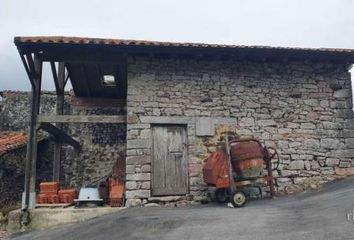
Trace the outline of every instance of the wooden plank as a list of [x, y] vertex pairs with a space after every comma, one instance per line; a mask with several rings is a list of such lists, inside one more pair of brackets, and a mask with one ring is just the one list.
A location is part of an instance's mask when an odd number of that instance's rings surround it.
[[60, 141], [68, 144], [78, 149], [80, 148], [80, 143], [78, 142], [70, 136], [63, 131], [59, 129], [55, 126], [49, 123], [41, 123], [39, 128], [53, 135], [56, 139], [56, 141]]
[[186, 164], [187, 166], [186, 157], [186, 145], [185, 132], [185, 128], [180, 126], [172, 126], [167, 128], [168, 134], [168, 158], [170, 159], [168, 163], [170, 167], [168, 175], [169, 185], [172, 190], [173, 188], [173, 194], [187, 194], [187, 171]]
[[39, 115], [38, 118], [38, 122], [45, 123], [126, 123], [127, 121], [127, 116], [125, 115]]
[[160, 195], [164, 195], [167, 193], [163, 191], [167, 189], [166, 182], [166, 169], [167, 147], [167, 132], [166, 128], [157, 126], [153, 128], [153, 157], [152, 168], [153, 166], [152, 173], [153, 173], [152, 180], [152, 194], [156, 196]]

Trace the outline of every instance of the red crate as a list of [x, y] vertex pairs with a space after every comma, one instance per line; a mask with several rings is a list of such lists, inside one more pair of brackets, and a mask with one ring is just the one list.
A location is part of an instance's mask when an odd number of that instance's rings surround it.
[[59, 196], [56, 194], [51, 194], [53, 195], [48, 195], [48, 203], [55, 204], [59, 203]]
[[47, 204], [48, 202], [48, 195], [46, 194], [37, 194], [37, 203], [40, 204]]
[[62, 203], [72, 203], [75, 201], [73, 200], [77, 198], [77, 190], [75, 189], [61, 189], [63, 190], [59, 190], [59, 202]]
[[111, 189], [109, 197], [110, 202], [110, 206], [113, 207], [121, 207], [123, 204], [123, 197], [125, 187], [124, 182], [117, 182], [111, 184]]
[[59, 182], [43, 182], [41, 183], [40, 184], [40, 193], [51, 194], [58, 194], [59, 188]]

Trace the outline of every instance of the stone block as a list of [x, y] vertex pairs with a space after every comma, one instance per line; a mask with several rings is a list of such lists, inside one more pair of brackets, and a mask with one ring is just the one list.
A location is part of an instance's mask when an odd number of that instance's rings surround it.
[[284, 177], [296, 176], [298, 175], [298, 171], [294, 170], [281, 170], [280, 173], [281, 176]]
[[200, 176], [202, 172], [202, 165], [200, 164], [189, 164], [189, 176], [192, 177]]
[[289, 165], [288, 164], [288, 169], [291, 170], [303, 170], [304, 168], [304, 161], [302, 160], [294, 160], [296, 161], [291, 161]]
[[150, 173], [136, 173], [134, 174], [126, 174], [126, 180], [129, 181], [150, 181], [151, 178]]
[[338, 118], [350, 119], [353, 118], [353, 110], [351, 109], [345, 109], [341, 110], [335, 110], [335, 116]]
[[180, 201], [185, 199], [185, 197], [181, 196], [168, 196], [164, 197], [162, 196], [160, 197], [152, 197], [148, 198], [148, 201], [151, 202], [156, 202], [154, 203], [163, 202], [173, 202]]
[[291, 129], [287, 128], [279, 128], [278, 131], [279, 134], [289, 134], [293, 131]]
[[285, 192], [288, 194], [293, 194], [302, 192], [304, 190], [303, 187], [302, 187], [298, 185], [290, 185], [285, 187]]
[[143, 206], [147, 207], [160, 207], [160, 205], [156, 203], [148, 203]]
[[350, 89], [339, 89], [341, 90], [334, 91], [333, 97], [334, 96], [336, 98], [348, 98], [352, 96], [352, 90]]
[[273, 120], [258, 120], [257, 123], [259, 126], [264, 127], [274, 126], [276, 127], [277, 125], [275, 121]]
[[329, 101], [327, 100], [321, 100], [320, 102], [320, 106], [324, 108], [329, 107]]
[[322, 125], [324, 129], [341, 129], [343, 128], [342, 124], [334, 122], [333, 122], [326, 121], [322, 122]]
[[125, 205], [127, 207], [137, 207], [142, 205], [141, 199], [127, 199]]
[[254, 108], [260, 108], [260, 104], [256, 102], [250, 101], [246, 101], [245, 103], [246, 107], [251, 109]]
[[295, 129], [299, 128], [299, 124], [297, 123], [288, 122], [287, 124], [287, 128]]
[[150, 196], [150, 190], [135, 190], [131, 191], [126, 191], [126, 197], [127, 199], [142, 198], [149, 198]]
[[205, 185], [205, 184], [202, 178], [198, 177], [191, 177], [189, 182], [191, 186], [198, 186]]
[[341, 150], [335, 150], [331, 151], [329, 155], [331, 157], [338, 158], [342, 159], [340, 158], [353, 158], [354, 154], [354, 149], [343, 149]]
[[128, 130], [133, 129], [143, 129], [150, 128], [150, 124], [128, 124], [127, 127]]
[[125, 184], [127, 190], [133, 190], [137, 189], [137, 182], [133, 181], [127, 181]]
[[299, 184], [300, 185], [305, 183], [308, 179], [307, 177], [297, 177], [293, 179], [294, 183], [295, 184]]
[[126, 164], [131, 165], [139, 164], [141, 165], [149, 163], [151, 163], [151, 156], [149, 155], [140, 155], [138, 156], [130, 156], [126, 157]]
[[340, 148], [340, 140], [335, 138], [324, 138], [320, 140], [320, 144], [322, 148], [331, 149], [336, 149]]
[[196, 135], [199, 136], [214, 136], [215, 132], [214, 122], [212, 118], [204, 117], [200, 117], [202, 118], [198, 118], [196, 124]]
[[306, 139], [304, 142], [304, 147], [307, 149], [320, 149], [320, 144], [319, 140], [313, 139]]
[[327, 158], [326, 161], [326, 165], [330, 167], [338, 166], [340, 161], [340, 159], [336, 158]]
[[354, 120], [352, 119], [348, 119], [350, 120], [346, 120], [344, 124], [344, 128], [350, 129], [354, 129]]
[[345, 168], [341, 168], [337, 167], [335, 169], [336, 174], [342, 176], [349, 176], [354, 175], [354, 167]]
[[151, 148], [151, 140], [149, 139], [137, 139], [133, 140], [127, 140], [127, 149], [131, 149], [146, 148]]
[[151, 172], [151, 166], [147, 164], [148, 165], [144, 165], [141, 167], [141, 171], [144, 173], [147, 172]]
[[350, 149], [354, 148], [354, 138], [349, 138], [345, 139], [345, 147]]
[[315, 129], [316, 127], [316, 125], [312, 123], [301, 123], [300, 128], [305, 129]]
[[319, 106], [319, 101], [316, 99], [306, 99], [305, 101], [304, 99], [304, 104], [309, 106], [314, 107]]
[[352, 130], [344, 129], [340, 134], [341, 137], [346, 138], [354, 138], [354, 129]]
[[253, 118], [247, 117], [243, 117], [245, 118], [241, 118], [239, 122], [239, 124], [241, 127], [250, 126], [254, 126], [255, 122]]
[[135, 165], [127, 165], [126, 168], [126, 173], [135, 173]]
[[151, 185], [150, 181], [144, 181], [143, 183], [142, 181], [141, 188], [141, 189], [145, 189], [150, 190], [150, 185]]
[[352, 165], [351, 161], [346, 161], [342, 160], [342, 162], [341, 160], [338, 167], [341, 168], [348, 168], [352, 166]]
[[316, 170], [320, 169], [320, 166], [318, 162], [316, 161], [311, 161], [311, 168], [312, 170]]
[[140, 139], [151, 139], [152, 135], [151, 137], [151, 129], [143, 129], [142, 131], [141, 129], [140, 135]]

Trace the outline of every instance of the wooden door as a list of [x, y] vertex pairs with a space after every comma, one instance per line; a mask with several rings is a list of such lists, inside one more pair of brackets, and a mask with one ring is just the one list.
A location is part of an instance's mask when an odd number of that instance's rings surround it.
[[187, 152], [186, 129], [184, 126], [167, 125], [153, 126], [153, 151], [152, 174], [152, 195], [156, 196], [167, 195], [180, 195], [188, 193], [188, 183], [187, 160]]

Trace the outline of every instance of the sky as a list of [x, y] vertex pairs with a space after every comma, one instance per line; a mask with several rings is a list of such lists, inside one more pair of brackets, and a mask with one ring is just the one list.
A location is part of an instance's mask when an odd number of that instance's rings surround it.
[[[0, 90], [30, 90], [30, 85], [13, 41], [14, 36], [58, 35], [65, 36], [98, 37], [187, 42], [215, 43], [247, 45], [260, 45], [292, 47], [313, 47], [354, 48], [354, 0], [183, 0], [51, 0], [0, 0]], [[47, 90], [53, 90], [53, 81], [48, 73], [48, 66], [45, 66], [45, 72], [43, 82], [43, 88]]]

